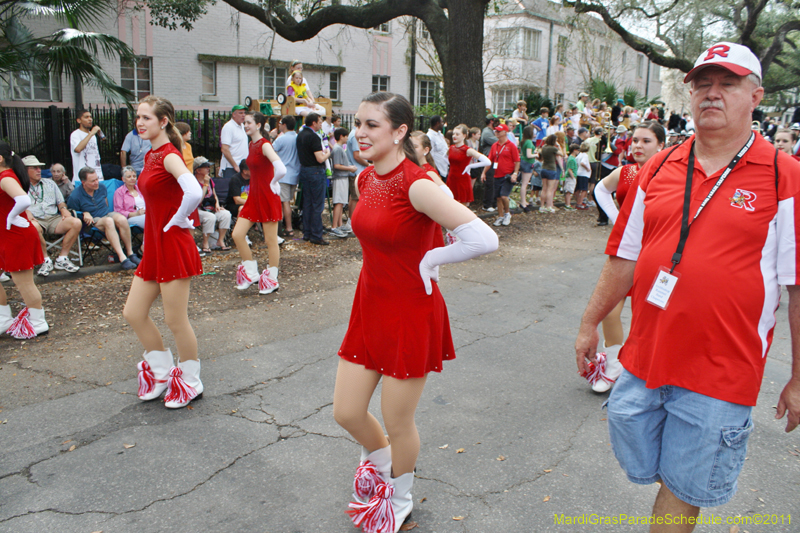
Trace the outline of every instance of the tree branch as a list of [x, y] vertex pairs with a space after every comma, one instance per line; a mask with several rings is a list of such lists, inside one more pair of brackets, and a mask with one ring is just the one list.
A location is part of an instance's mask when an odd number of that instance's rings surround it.
[[747, 11], [747, 18], [741, 29], [739, 42], [750, 48], [758, 55], [760, 55], [760, 46], [753, 37], [753, 32], [755, 31], [759, 17], [765, 8], [768, 0], [758, 0], [755, 4], [750, 0], [744, 0], [744, 4]]
[[795, 45], [791, 41], [787, 39], [788, 33], [792, 31], [800, 31], [800, 20], [794, 20], [792, 21], [787, 21], [779, 27], [774, 36], [770, 46], [761, 58], [762, 66], [762, 71], [767, 71], [772, 63], [776, 61], [778, 55], [781, 53], [784, 42], [788, 42], [792, 45]]
[[667, 68], [672, 68], [687, 72], [693, 67], [693, 63], [685, 59], [666, 55], [660, 52], [655, 45], [647, 42], [635, 35], [631, 33], [621, 25], [617, 19], [610, 14], [606, 7], [600, 4], [592, 3], [586, 3], [582, 0], [563, 0], [563, 5], [574, 9], [576, 13], [595, 13], [599, 15], [607, 26], [621, 37], [626, 44], [635, 50], [643, 53], [649, 57], [651, 61]]

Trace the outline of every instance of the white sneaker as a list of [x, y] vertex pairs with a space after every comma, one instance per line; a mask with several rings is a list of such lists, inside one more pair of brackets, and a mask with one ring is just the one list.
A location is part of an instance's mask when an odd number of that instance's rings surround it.
[[498, 227], [503, 223], [504, 219], [504, 217], [499, 217], [494, 221], [493, 226]]
[[338, 238], [346, 238], [348, 237], [348, 233], [344, 231], [340, 228], [333, 228], [330, 232], [330, 234]]
[[484, 208], [483, 211], [491, 213], [496, 212], [496, 208], [492, 207], [488, 207], [490, 208]]
[[587, 200], [584, 202], [587, 206], [592, 207], [596, 207], [596, 203], [590, 200]]
[[252, 242], [250, 238], [248, 237], [250, 236], [246, 236], [246, 242], [248, 246], [252, 246]]
[[54, 267], [57, 270], [64, 270], [71, 273], [77, 272], [79, 269], [79, 267], [71, 262], [67, 256], [59, 256], [56, 261]]
[[46, 257], [43, 263], [36, 274], [47, 278], [54, 268], [52, 260], [48, 257]]
[[550, 213], [549, 209], [545, 207], [540, 207], [538, 210], [539, 213]]
[[0, 282], [5, 282], [10, 281], [10, 277], [4, 272], [1, 274], [0, 275]]
[[277, 240], [278, 245], [280, 245], [284, 243], [285, 241], [285, 239], [279, 236], [278, 235]]
[[346, 224], [342, 225], [340, 228], [341, 230], [348, 233], [352, 233], [352, 229], [351, 227], [350, 220], [348, 220]]
[[504, 216], [502, 220], [502, 224], [503, 226], [507, 226], [510, 225], [511, 216], [510, 212], [507, 212]]

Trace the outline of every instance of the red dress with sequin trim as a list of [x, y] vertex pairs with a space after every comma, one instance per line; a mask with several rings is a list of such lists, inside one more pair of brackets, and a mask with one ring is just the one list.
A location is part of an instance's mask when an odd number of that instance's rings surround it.
[[[33, 269], [35, 265], [43, 263], [44, 259], [41, 249], [38, 232], [32, 224], [25, 228], [13, 225], [7, 230], [7, 218], [15, 204], [14, 199], [0, 189], [0, 269], [9, 272], [19, 272]], [[20, 182], [13, 170], [8, 169], [0, 172], [0, 180], [7, 178], [12, 178], [22, 187]], [[29, 221], [28, 213], [24, 212], [18, 215]]]
[[461, 146], [450, 145], [448, 156], [450, 165], [447, 180], [447, 184], [453, 193], [455, 200], [460, 203], [472, 202], [474, 200], [471, 176], [469, 173], [465, 174], [463, 172], [466, 166], [470, 164], [471, 158], [466, 154], [470, 147], [465, 144]]
[[432, 371], [441, 372], [443, 360], [455, 359], [455, 355], [446, 306], [437, 284], [432, 282], [433, 292], [427, 296], [419, 271], [419, 263], [427, 251], [441, 245], [441, 232], [439, 224], [413, 208], [408, 197], [409, 188], [417, 179], [430, 179], [423, 169], [407, 159], [386, 175], [378, 175], [371, 165], [358, 178], [360, 197], [352, 218], [352, 227], [362, 246], [363, 260], [347, 332], [338, 353], [343, 359], [398, 379], [419, 378]]
[[246, 161], [251, 173], [250, 188], [244, 207], [240, 211], [239, 216], [255, 223], [274, 222], [282, 220], [282, 207], [280, 197], [271, 191], [270, 184], [274, 176], [274, 168], [271, 162], [263, 155], [262, 146], [269, 142], [265, 137], [249, 144], [249, 154]]
[[202, 264], [191, 230], [174, 226], [164, 233], [163, 229], [177, 212], [183, 197], [183, 191], [176, 178], [164, 168], [164, 158], [170, 154], [175, 154], [183, 160], [182, 153], [169, 142], [159, 148], [148, 152], [145, 157], [144, 168], [138, 179], [139, 188], [147, 207], [145, 221], [142, 259], [135, 273], [145, 281], [154, 281], [163, 283], [202, 274]]

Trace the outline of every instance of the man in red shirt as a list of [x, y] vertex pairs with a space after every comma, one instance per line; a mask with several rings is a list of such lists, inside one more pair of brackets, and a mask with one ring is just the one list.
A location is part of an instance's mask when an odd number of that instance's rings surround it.
[[599, 323], [633, 286], [631, 332], [619, 358], [625, 369], [617, 380], [608, 403], [610, 438], [616, 456], [631, 482], [646, 484], [662, 481], [653, 512], [655, 518], [672, 516], [671, 525], [653, 525], [650, 531], [692, 531], [699, 508], [725, 504], [734, 495], [753, 425], [751, 415], [760, 387], [767, 353], [771, 344], [781, 284], [787, 286], [793, 350], [793, 375], [779, 397], [777, 419], [788, 413], [787, 433], [800, 423], [800, 321], [800, 256], [796, 241], [800, 231], [800, 169], [787, 154], [779, 153], [757, 132], [750, 132], [751, 114], [763, 96], [760, 61], [747, 47], [723, 41], [704, 51], [684, 80], [691, 83], [691, 106], [697, 134], [681, 145], [652, 158], [638, 173], [638, 190], [628, 195], [605, 250], [609, 257], [582, 320], [576, 347], [578, 371], [586, 371], [587, 359], [595, 361]]
[[[494, 172], [494, 187], [497, 203], [498, 217], [493, 224], [495, 226], [509, 226], [511, 217], [509, 206], [509, 195], [518, 178], [520, 163], [518, 147], [508, 139], [509, 127], [504, 124], [499, 124], [494, 128], [498, 141], [492, 145], [489, 156]], [[486, 171], [488, 167], [484, 167], [484, 176]], [[482, 181], [486, 180], [482, 175]]]

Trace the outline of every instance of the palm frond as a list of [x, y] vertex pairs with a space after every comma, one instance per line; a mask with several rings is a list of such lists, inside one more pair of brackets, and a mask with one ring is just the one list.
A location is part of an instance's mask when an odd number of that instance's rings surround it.
[[95, 57], [101, 53], [107, 58], [118, 57], [124, 61], [133, 61], [135, 58], [133, 51], [126, 43], [117, 38], [107, 34], [92, 32], [86, 32], [71, 28], [65, 28], [52, 33], [50, 47], [72, 47], [88, 49]]

